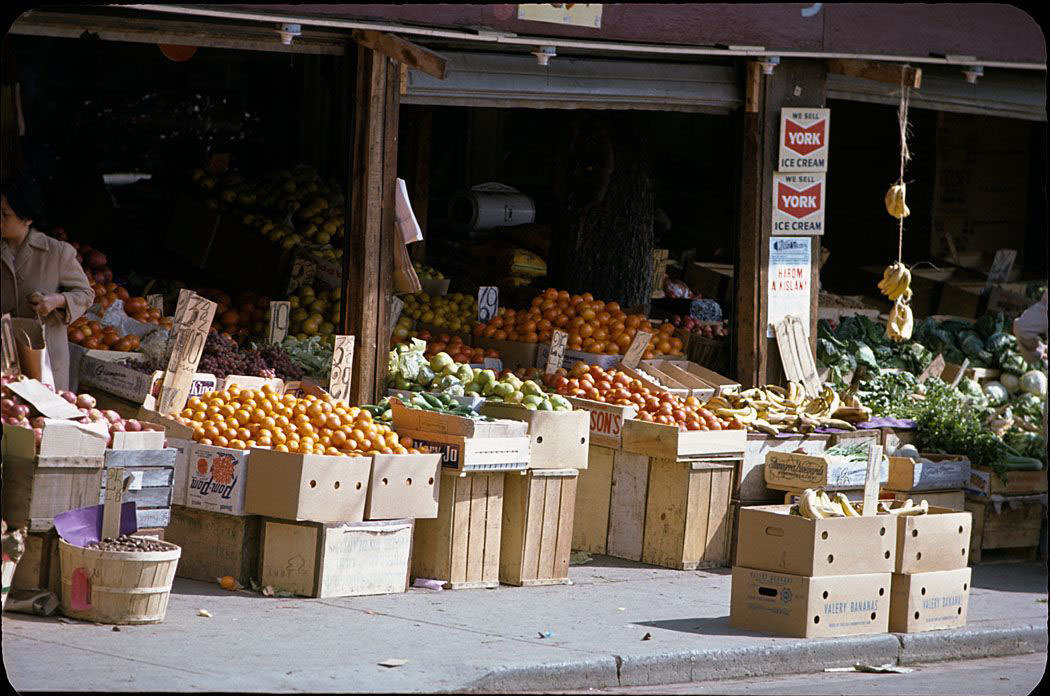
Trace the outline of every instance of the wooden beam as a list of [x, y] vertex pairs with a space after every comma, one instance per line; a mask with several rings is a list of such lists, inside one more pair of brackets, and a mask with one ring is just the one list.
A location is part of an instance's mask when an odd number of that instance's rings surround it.
[[369, 30], [354, 29], [352, 33], [353, 39], [363, 46], [369, 48], [411, 68], [419, 70], [438, 79], [445, 79], [447, 60], [440, 54], [406, 40], [393, 34]]
[[922, 70], [908, 65], [868, 60], [840, 59], [827, 59], [827, 72], [893, 84], [901, 84], [903, 71], [905, 85], [918, 90], [921, 86]]
[[761, 246], [762, 177], [764, 170], [762, 152], [764, 121], [765, 82], [758, 62], [749, 62], [746, 67], [746, 108], [741, 117], [741, 144], [739, 229], [737, 237], [737, 264], [734, 275], [736, 315], [736, 379], [746, 386], [756, 385], [759, 368], [759, 350], [765, 343], [759, 312], [762, 292], [759, 287], [760, 280]]

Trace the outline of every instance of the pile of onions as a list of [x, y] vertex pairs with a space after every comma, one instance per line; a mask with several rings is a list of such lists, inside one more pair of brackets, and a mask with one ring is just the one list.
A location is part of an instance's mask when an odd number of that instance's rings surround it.
[[133, 352], [138, 350], [140, 345], [140, 338], [134, 334], [122, 335], [116, 327], [110, 326], [104, 326], [98, 321], [89, 320], [82, 316], [71, 324], [67, 330], [67, 337], [72, 342], [92, 350], [111, 350], [127, 352]]

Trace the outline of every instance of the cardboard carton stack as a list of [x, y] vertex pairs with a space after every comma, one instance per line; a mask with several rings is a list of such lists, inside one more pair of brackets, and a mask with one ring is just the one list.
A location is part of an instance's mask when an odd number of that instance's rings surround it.
[[[926, 515], [896, 516], [896, 550], [890, 602], [890, 631], [906, 633], [963, 627], [966, 623], [971, 570], [967, 565], [971, 522], [971, 513], [932, 506]], [[893, 518], [889, 515], [879, 515], [878, 519]]]
[[732, 572], [730, 626], [774, 634], [809, 638], [884, 633], [888, 629], [890, 614], [891, 573], [894, 569], [897, 540], [895, 520], [886, 515], [811, 519], [789, 514], [790, 506], [741, 507], [739, 518], [739, 537], [736, 562]]

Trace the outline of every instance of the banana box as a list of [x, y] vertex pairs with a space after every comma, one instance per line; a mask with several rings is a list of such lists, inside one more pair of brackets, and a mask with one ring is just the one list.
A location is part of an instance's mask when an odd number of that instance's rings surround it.
[[[930, 507], [926, 515], [896, 516], [896, 553], [893, 573], [910, 574], [961, 569], [967, 566], [971, 533], [972, 513], [943, 507]], [[920, 496], [913, 494], [916, 502]], [[890, 517], [888, 514], [877, 517]]]
[[731, 601], [729, 623], [732, 627], [779, 635], [806, 638], [818, 638], [887, 633], [889, 627], [891, 584], [891, 573], [875, 573], [813, 577], [735, 566], [732, 570]]
[[893, 572], [897, 540], [897, 519], [887, 515], [863, 517], [837, 517], [814, 519], [790, 514], [790, 505], [745, 506], [740, 510], [738, 533], [737, 564], [749, 568], [805, 576], [829, 576]]
[[908, 633], [957, 628], [966, 626], [969, 593], [971, 584], [972, 569], [967, 566], [953, 570], [908, 574], [892, 574], [888, 630], [898, 633]]

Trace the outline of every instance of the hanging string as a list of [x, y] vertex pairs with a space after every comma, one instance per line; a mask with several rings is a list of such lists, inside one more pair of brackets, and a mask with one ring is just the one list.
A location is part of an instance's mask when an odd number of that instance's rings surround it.
[[[900, 162], [899, 175], [897, 185], [904, 185], [904, 171], [906, 162], [912, 158], [907, 144], [908, 122], [908, 112], [910, 96], [910, 88], [905, 81], [908, 66], [901, 66], [900, 102], [898, 108], [898, 116], [900, 136]], [[902, 216], [898, 221], [898, 262], [902, 262], [903, 232], [904, 221]]]

